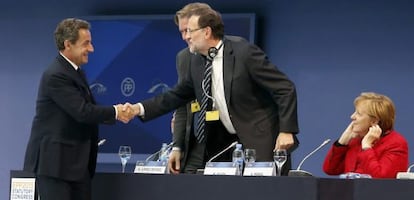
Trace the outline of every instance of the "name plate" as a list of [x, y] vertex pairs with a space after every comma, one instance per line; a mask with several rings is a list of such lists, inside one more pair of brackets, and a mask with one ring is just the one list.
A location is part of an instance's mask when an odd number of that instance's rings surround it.
[[165, 161], [159, 162], [161, 161], [137, 161], [135, 168], [134, 173], [153, 174], [166, 174], [168, 171], [167, 166], [167, 162]]
[[206, 166], [204, 170], [204, 175], [236, 175], [237, 170], [236, 166], [234, 166], [232, 162], [208, 162], [210, 163], [206, 163]]
[[12, 178], [11, 182], [10, 195], [10, 200], [34, 200], [35, 198], [35, 178]]
[[253, 162], [255, 163], [250, 163], [246, 164], [244, 171], [243, 176], [275, 176], [276, 169], [275, 167], [275, 163], [273, 162]]

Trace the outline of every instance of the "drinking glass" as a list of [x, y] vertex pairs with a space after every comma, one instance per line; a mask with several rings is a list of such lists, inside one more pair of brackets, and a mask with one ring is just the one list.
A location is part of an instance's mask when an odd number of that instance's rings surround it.
[[282, 167], [286, 161], [287, 159], [287, 151], [284, 149], [278, 149], [274, 151], [274, 160], [276, 164], [277, 168], [277, 176], [281, 176], [281, 173]]
[[121, 160], [122, 168], [122, 173], [125, 173], [125, 167], [128, 161], [131, 157], [131, 147], [129, 146], [121, 146], [119, 147], [119, 151], [118, 153]]
[[254, 149], [245, 149], [245, 161], [246, 165], [251, 164], [249, 163], [254, 163], [256, 159], [256, 150]]

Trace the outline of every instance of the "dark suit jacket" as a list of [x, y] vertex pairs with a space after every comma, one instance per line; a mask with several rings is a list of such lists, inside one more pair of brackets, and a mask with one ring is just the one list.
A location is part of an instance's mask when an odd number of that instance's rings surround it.
[[[278, 70], [268, 59], [264, 52], [256, 46], [251, 44], [242, 38], [233, 36], [226, 36], [224, 40], [223, 65], [224, 87], [226, 100], [231, 120], [236, 130], [238, 136], [244, 148], [252, 148], [256, 149], [257, 155], [257, 161], [273, 161], [273, 155], [272, 151], [279, 132], [289, 132], [298, 133], [297, 108], [297, 99], [295, 87], [285, 74]], [[145, 109], [145, 116], [142, 120], [148, 120], [166, 113], [182, 105], [196, 97], [201, 102], [201, 84], [203, 76], [203, 72], [204, 62], [202, 57], [194, 54], [191, 58], [189, 71], [186, 80], [182, 81], [171, 90], [156, 97], [142, 102]]]
[[59, 54], [51, 65], [46, 70], [41, 77], [36, 104], [36, 114], [33, 121], [31, 133], [26, 152], [24, 164], [24, 170], [32, 172], [38, 175], [42, 175], [49, 176], [71, 181], [79, 180], [88, 176], [93, 176], [96, 166], [98, 131], [98, 123], [109, 122], [115, 122], [115, 111], [113, 106], [97, 106], [90, 92], [87, 84], [70, 64]]
[[[193, 124], [193, 115], [191, 111], [191, 105], [190, 103], [177, 109], [175, 115], [174, 128], [173, 137], [174, 147], [178, 147], [181, 149], [182, 155], [181, 169], [183, 169], [186, 164], [189, 150], [190, 143], [190, 139], [193, 129], [192, 130]], [[178, 76], [178, 83], [184, 80], [189, 70], [191, 57], [192, 55], [187, 47], [182, 50], [177, 54], [176, 63], [177, 70]]]

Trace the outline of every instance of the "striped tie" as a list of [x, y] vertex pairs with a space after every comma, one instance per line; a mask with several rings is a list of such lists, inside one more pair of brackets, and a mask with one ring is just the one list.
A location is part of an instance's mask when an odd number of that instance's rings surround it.
[[205, 67], [204, 76], [201, 87], [202, 87], [202, 98], [199, 115], [197, 121], [196, 137], [198, 142], [198, 143], [202, 143], [204, 141], [205, 137], [205, 128], [206, 116], [206, 112], [208, 108], [209, 100], [211, 92], [211, 82], [212, 64], [212, 60], [207, 59]]

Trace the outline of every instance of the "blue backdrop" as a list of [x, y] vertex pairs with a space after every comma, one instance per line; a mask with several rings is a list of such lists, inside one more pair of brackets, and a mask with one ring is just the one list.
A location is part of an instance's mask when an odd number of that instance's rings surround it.
[[[91, 30], [95, 52], [90, 54], [89, 62], [84, 68], [87, 74], [91, 89], [98, 103], [106, 105], [129, 102], [133, 103], [156, 95], [174, 86], [177, 80], [175, 58], [178, 51], [187, 46], [182, 39], [177, 27], [173, 21], [173, 15], [150, 15], [148, 16], [98, 16], [85, 18], [91, 23]], [[103, 153], [117, 152], [119, 145], [130, 145], [135, 153], [150, 153], [158, 150], [163, 142], [169, 143], [171, 139], [170, 123], [172, 115], [168, 114], [143, 124], [136, 118], [128, 124], [118, 123], [114, 126], [101, 125], [100, 138], [106, 139], [106, 143], [99, 150]], [[223, 19], [226, 26], [225, 30], [226, 34], [240, 35], [253, 42], [255, 35], [255, 14], [223, 14]]]
[[[299, 121], [301, 146], [293, 154], [293, 166], [296, 167], [302, 158], [326, 138], [337, 139], [349, 122], [349, 118], [354, 109], [352, 103], [353, 99], [362, 91], [374, 91], [386, 94], [394, 100], [397, 109], [396, 124], [395, 128], [407, 137], [410, 147], [410, 163], [414, 162], [413, 144], [414, 138], [412, 123], [414, 110], [414, 94], [411, 88], [414, 83], [414, 25], [414, 0], [311, 0], [260, 0], [205, 0], [214, 8], [223, 13], [255, 13], [257, 21], [256, 43], [265, 50], [271, 60], [295, 82], [298, 90]], [[33, 1], [25, 0], [17, 1], [5, 0], [0, 2], [1, 51], [0, 56], [0, 129], [1, 136], [0, 145], [0, 199], [7, 199], [9, 170], [22, 168], [24, 154], [34, 114], [38, 83], [42, 72], [57, 54], [53, 39], [53, 31], [59, 21], [66, 17], [100, 15], [172, 14], [190, 1], [158, 0], [145, 1], [127, 0], [119, 1], [109, 0]], [[320, 168], [328, 148], [324, 148], [306, 162], [302, 167], [317, 176], [326, 176]], [[115, 137], [123, 138], [125, 134], [121, 132], [110, 132]], [[120, 167], [118, 155], [113, 155], [113, 162]], [[175, 57], [168, 67], [175, 69]], [[123, 39], [109, 36], [106, 41]], [[96, 54], [109, 50], [96, 48]], [[157, 150], [160, 145], [157, 140], [153, 145]], [[130, 161], [134, 162], [138, 159], [135, 154]], [[153, 66], [133, 65], [141, 68]], [[109, 140], [103, 147], [114, 142]], [[176, 30], [176, 40], [180, 37]], [[162, 39], [153, 37], [151, 41]], [[172, 47], [161, 46], [157, 49]], [[23, 5], [31, 9], [22, 9]], [[88, 65], [89, 70], [95, 68]], [[101, 156], [97, 162], [103, 161]], [[110, 152], [116, 153], [117, 149]]]

